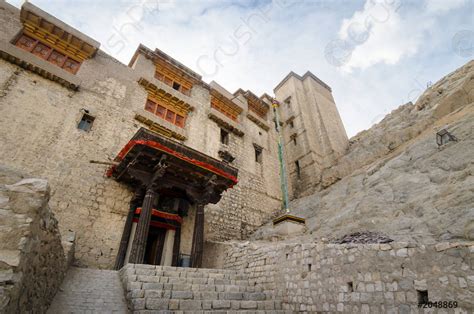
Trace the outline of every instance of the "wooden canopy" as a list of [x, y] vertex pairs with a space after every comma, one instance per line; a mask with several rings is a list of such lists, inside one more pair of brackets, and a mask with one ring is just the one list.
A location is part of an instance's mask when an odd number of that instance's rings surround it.
[[157, 164], [164, 159], [167, 166], [160, 180], [155, 183], [156, 191], [175, 188], [185, 191], [187, 197], [191, 202], [208, 203], [216, 203], [220, 200], [222, 192], [234, 186], [237, 182], [238, 170], [231, 166], [182, 144], [161, 136], [142, 127], [123, 148], [115, 159], [119, 164], [108, 169], [107, 175], [113, 177], [117, 180], [131, 185], [135, 187], [148, 184], [152, 177]]

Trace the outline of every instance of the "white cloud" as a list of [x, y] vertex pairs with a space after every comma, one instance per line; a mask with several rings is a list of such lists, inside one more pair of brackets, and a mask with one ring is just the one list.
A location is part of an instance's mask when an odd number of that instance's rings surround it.
[[464, 6], [468, 2], [465, 0], [448, 0], [450, 1], [442, 0], [425, 0], [426, 10], [428, 13], [433, 14], [443, 14], [448, 12], [454, 9], [456, 9]]
[[440, 0], [428, 0], [420, 7], [405, 7], [409, 5], [399, 0], [366, 0], [363, 9], [355, 12], [351, 18], [343, 20], [339, 31], [339, 38], [345, 42], [349, 57], [341, 68], [349, 73], [355, 69], [365, 69], [376, 64], [383, 63], [389, 65], [397, 64], [402, 58], [414, 56], [422, 46], [426, 37], [425, 33], [431, 29], [439, 16], [461, 7], [467, 3], [463, 0], [444, 1]]

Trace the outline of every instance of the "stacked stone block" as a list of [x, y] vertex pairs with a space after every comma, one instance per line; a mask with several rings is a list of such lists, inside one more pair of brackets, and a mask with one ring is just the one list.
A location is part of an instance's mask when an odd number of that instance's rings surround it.
[[162, 311], [162, 313], [181, 313], [185, 312], [194, 313], [283, 313], [281, 301], [277, 300], [271, 291], [263, 291], [254, 280], [249, 280], [247, 275], [235, 270], [182, 268], [147, 265], [129, 264], [119, 272], [126, 292], [130, 310], [136, 313], [154, 313]]
[[61, 237], [58, 227], [58, 222], [48, 206], [50, 189], [47, 180], [28, 177], [0, 165], [0, 313], [17, 313], [44, 312], [52, 300], [64, 277], [67, 266], [65, 253], [61, 244]]
[[455, 311], [459, 313], [468, 313], [474, 309], [474, 242], [439, 243], [432, 245], [422, 245], [404, 242], [397, 242], [389, 244], [317, 244], [301, 239], [299, 243], [268, 242], [227, 244], [227, 253], [222, 265], [217, 266], [243, 271], [264, 293], [272, 291], [275, 297], [282, 300], [283, 310], [310, 312], [381, 313], [403, 313], [418, 312], [419, 297], [426, 291], [430, 302], [448, 301], [457, 303], [457, 308], [438, 309], [440, 313]]

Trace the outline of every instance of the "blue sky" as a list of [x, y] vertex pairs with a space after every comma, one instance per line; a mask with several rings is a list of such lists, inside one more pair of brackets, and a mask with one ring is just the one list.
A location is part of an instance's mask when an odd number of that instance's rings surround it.
[[[273, 95], [273, 89], [290, 70], [300, 74], [309, 70], [331, 86], [336, 103], [349, 136], [368, 128], [392, 110], [409, 101], [415, 101], [429, 82], [434, 82], [474, 58], [474, 0], [350, 0], [275, 0], [255, 1], [203, 0], [120, 0], [95, 1], [89, 0], [33, 0], [34, 4], [100, 42], [102, 49], [127, 65], [139, 42], [151, 48], [159, 48], [202, 75], [206, 82], [214, 80], [233, 93], [237, 88], [249, 89], [260, 95], [265, 92]], [[19, 8], [21, 1], [8, 0]]]

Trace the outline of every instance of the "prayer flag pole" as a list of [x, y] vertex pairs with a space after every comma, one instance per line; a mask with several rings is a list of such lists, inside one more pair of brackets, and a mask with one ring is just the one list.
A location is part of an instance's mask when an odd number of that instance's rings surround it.
[[288, 185], [285, 160], [284, 151], [284, 139], [281, 130], [279, 112], [278, 113], [279, 103], [273, 98], [272, 104], [276, 122], [276, 130], [278, 134], [278, 153], [280, 165], [280, 177], [282, 194], [283, 204], [283, 208], [287, 214], [290, 212], [289, 208]]

